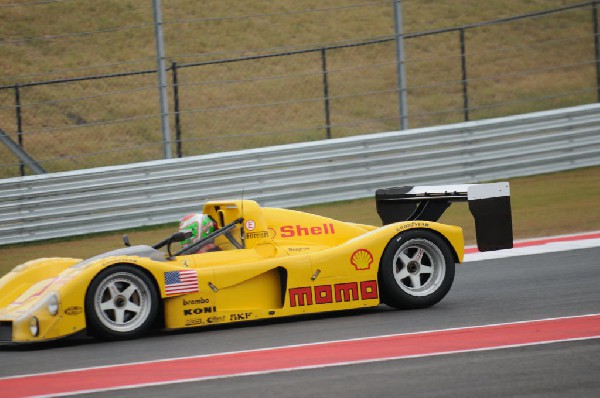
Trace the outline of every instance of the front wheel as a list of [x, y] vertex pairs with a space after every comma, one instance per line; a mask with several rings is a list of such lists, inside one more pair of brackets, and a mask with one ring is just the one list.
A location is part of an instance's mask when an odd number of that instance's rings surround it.
[[392, 239], [384, 251], [379, 270], [379, 284], [381, 292], [382, 302], [390, 306], [401, 309], [408, 309], [425, 308], [433, 305], [440, 301], [448, 292], [453, 282], [455, 270], [454, 256], [448, 243], [436, 233], [426, 230], [411, 230], [400, 233]]
[[142, 271], [132, 266], [124, 265], [117, 265], [104, 270], [97, 275], [88, 288], [85, 305], [89, 332], [97, 337], [113, 340], [137, 337], [149, 329], [155, 321], [158, 311], [158, 296], [153, 281]]

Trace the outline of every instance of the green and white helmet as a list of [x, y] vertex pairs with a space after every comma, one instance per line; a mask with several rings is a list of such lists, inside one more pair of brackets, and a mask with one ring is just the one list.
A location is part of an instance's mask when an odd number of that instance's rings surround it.
[[216, 230], [216, 224], [210, 216], [199, 213], [195, 213], [185, 216], [180, 222], [179, 227], [179, 231], [191, 231], [192, 233], [191, 237], [181, 243], [184, 249], [204, 238]]

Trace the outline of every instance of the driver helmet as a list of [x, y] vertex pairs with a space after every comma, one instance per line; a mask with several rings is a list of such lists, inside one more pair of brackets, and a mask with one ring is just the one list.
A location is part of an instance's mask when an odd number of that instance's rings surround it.
[[191, 237], [180, 243], [184, 249], [204, 238], [216, 230], [216, 223], [210, 216], [200, 213], [194, 213], [186, 216], [179, 222], [179, 231], [191, 231]]

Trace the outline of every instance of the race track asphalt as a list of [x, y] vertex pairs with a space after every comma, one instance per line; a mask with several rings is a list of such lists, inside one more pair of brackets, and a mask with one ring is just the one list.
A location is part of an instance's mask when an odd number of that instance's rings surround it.
[[[0, 347], [0, 377], [179, 357], [402, 333], [425, 331], [600, 313], [600, 247], [465, 263], [458, 267], [454, 285], [448, 296], [436, 306], [425, 310], [397, 311], [384, 306], [373, 309], [219, 327], [180, 332], [166, 332], [133, 341], [104, 343], [85, 338], [77, 338], [39, 347]], [[321, 396], [366, 397], [386, 395], [430, 397], [507, 396], [549, 397], [600, 396], [600, 339], [584, 340], [405, 359], [203, 381], [85, 394], [90, 397], [197, 397], [201, 396], [240, 397], [309, 397]]]

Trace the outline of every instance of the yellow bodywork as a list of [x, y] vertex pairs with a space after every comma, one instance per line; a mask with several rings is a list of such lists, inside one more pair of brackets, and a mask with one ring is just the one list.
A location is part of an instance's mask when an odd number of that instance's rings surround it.
[[[203, 213], [211, 215], [221, 227], [241, 217], [243, 221], [233, 229], [232, 235], [244, 248], [239, 249], [225, 236], [216, 237], [215, 243], [221, 251], [167, 258], [166, 253], [158, 258], [131, 254], [122, 249], [87, 260], [64, 258], [39, 259], [20, 265], [0, 279], [0, 341], [29, 342], [60, 338], [86, 329], [85, 299], [88, 286], [100, 271], [117, 264], [126, 264], [144, 270], [154, 281], [164, 309], [164, 327], [173, 329], [346, 309], [377, 306], [380, 302], [378, 287], [378, 270], [382, 254], [389, 241], [403, 231], [411, 229], [429, 229], [441, 235], [453, 249], [457, 263], [463, 260], [463, 237], [461, 228], [433, 222], [419, 221], [402, 222], [380, 227], [348, 223], [297, 211], [260, 207], [254, 200], [209, 202], [203, 207]], [[166, 294], [165, 273], [194, 269], [198, 278], [198, 291], [184, 294]], [[58, 298], [58, 312], [53, 316], [47, 307], [52, 294]], [[28, 328], [33, 316], [39, 320], [39, 335], [34, 337]], [[151, 251], [151, 247], [145, 246], [139, 250]]]

